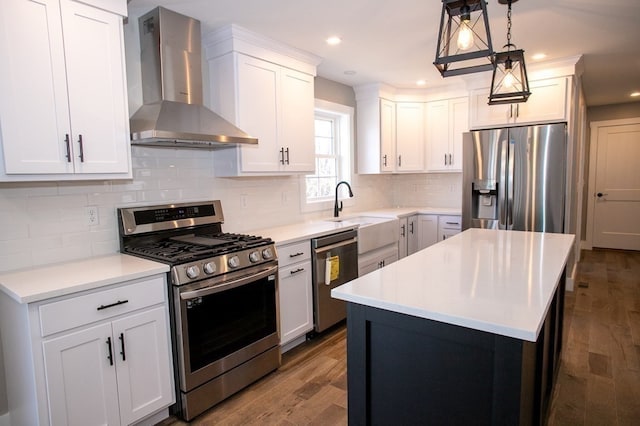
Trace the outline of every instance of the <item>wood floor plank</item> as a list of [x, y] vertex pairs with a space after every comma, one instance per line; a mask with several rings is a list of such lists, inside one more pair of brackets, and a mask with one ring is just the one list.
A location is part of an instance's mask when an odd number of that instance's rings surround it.
[[585, 424], [588, 425], [598, 426], [611, 424], [612, 421], [617, 422], [617, 416], [615, 390], [615, 385], [613, 379], [609, 379], [597, 376], [592, 376], [587, 381], [587, 391], [586, 400], [587, 398], [585, 417]]

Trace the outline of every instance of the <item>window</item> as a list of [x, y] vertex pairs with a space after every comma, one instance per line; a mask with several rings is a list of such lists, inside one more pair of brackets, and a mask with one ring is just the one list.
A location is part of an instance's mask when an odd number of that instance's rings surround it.
[[304, 197], [307, 206], [302, 210], [309, 211], [319, 210], [330, 208], [335, 196], [335, 188], [337, 183], [342, 180], [351, 181], [351, 151], [353, 112], [353, 108], [342, 105], [316, 99], [315, 122], [315, 174], [304, 176]]

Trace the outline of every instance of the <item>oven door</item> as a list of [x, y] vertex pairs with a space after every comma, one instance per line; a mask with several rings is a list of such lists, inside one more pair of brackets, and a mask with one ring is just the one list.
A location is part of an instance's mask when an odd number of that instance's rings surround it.
[[269, 349], [279, 344], [278, 316], [278, 306], [277, 263], [266, 267], [262, 265], [258, 267], [181, 287], [174, 287], [174, 300], [176, 319], [176, 333], [181, 391], [186, 392], [236, 367]]

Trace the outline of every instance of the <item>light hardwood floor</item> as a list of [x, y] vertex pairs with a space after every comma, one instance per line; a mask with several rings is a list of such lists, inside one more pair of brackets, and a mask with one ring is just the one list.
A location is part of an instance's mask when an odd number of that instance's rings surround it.
[[[640, 252], [596, 250], [583, 252], [583, 258], [579, 266], [575, 291], [566, 294], [564, 347], [549, 418], [549, 425], [640, 425]], [[191, 424], [200, 425], [347, 425], [346, 365], [346, 329], [341, 326], [284, 354], [281, 368], [195, 419]], [[178, 426], [186, 423], [171, 418], [164, 425]]]

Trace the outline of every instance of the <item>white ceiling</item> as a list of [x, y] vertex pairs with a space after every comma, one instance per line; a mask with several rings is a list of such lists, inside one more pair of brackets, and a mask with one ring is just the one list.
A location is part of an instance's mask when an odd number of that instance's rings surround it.
[[[230, 22], [324, 58], [318, 69], [319, 76], [352, 86], [365, 83], [382, 82], [400, 88], [411, 88], [419, 78], [427, 81], [427, 87], [443, 84], [443, 80], [433, 65], [441, 7], [441, 0], [134, 0], [129, 0], [130, 18], [135, 18], [158, 5], [201, 20], [203, 35]], [[584, 65], [583, 85], [588, 106], [615, 104], [640, 100], [629, 96], [632, 91], [640, 91], [640, 0], [520, 0], [512, 5], [512, 42], [525, 51], [527, 67], [537, 67], [530, 55], [541, 52], [545, 53], [547, 62], [583, 54]], [[506, 7], [495, 0], [488, 0], [488, 13], [494, 49], [500, 51], [506, 42]], [[329, 35], [339, 35], [343, 41], [339, 46], [329, 47], [324, 41]], [[355, 71], [355, 75], [346, 75], [344, 71]]]

